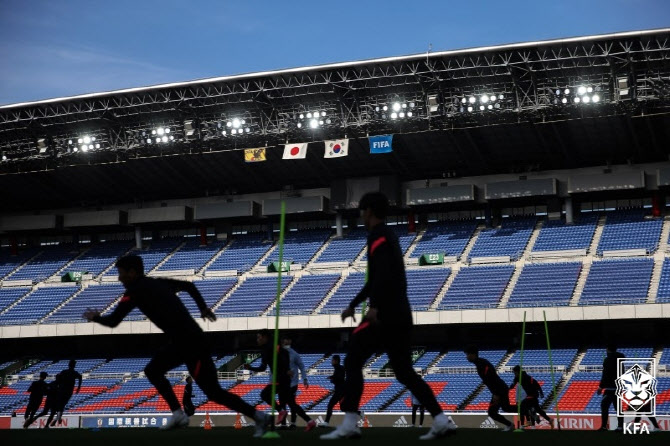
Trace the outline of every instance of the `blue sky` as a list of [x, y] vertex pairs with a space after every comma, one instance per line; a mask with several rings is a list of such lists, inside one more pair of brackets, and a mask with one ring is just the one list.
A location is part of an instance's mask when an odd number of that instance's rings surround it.
[[102, 1], [98, 0], [0, 0], [0, 104], [4, 104], [194, 79], [316, 64], [411, 54], [423, 52], [432, 44], [433, 51], [670, 26], [670, 0], [472, 0], [412, 1], [234, 0], [133, 0]]

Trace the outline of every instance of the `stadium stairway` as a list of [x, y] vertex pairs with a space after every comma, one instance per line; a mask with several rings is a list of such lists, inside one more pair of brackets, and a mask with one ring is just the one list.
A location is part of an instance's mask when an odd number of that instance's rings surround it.
[[576, 285], [569, 303], [570, 306], [576, 306], [578, 303], [583, 291], [592, 265], [592, 257], [587, 257], [583, 260], [582, 265]]
[[310, 267], [316, 262], [317, 262], [322, 253], [325, 251], [332, 241], [338, 238], [337, 235], [333, 234], [326, 240], [323, 244], [315, 253], [309, 261], [305, 264], [304, 268], [306, 268]]
[[[665, 249], [663, 249], [663, 242], [662, 242], [659, 249], [653, 254], [654, 264], [646, 303], [650, 304], [655, 303], [658, 294], [664, 262], [666, 254]], [[667, 240], [667, 238], [670, 234], [670, 220], [664, 220], [662, 232], [662, 236], [661, 240]]]
[[[297, 284], [300, 278], [304, 274], [301, 272], [293, 275], [293, 279], [289, 283], [283, 290], [280, 295], [279, 299], [281, 305], [281, 302], [295, 285]], [[261, 317], [268, 316], [271, 311], [276, 307], [274, 299], [269, 307], [264, 310], [260, 315]]]
[[508, 302], [523, 270], [523, 266], [525, 265], [525, 261], [522, 256], [520, 259], [515, 262], [515, 269], [507, 285], [499, 303], [498, 308], [506, 308]]
[[526, 259], [530, 258], [531, 253], [540, 234], [544, 221], [543, 219], [539, 219], [536, 223], [535, 227], [527, 244], [522, 255], [521, 254], [520, 259]]
[[238, 289], [249, 276], [248, 273], [238, 278], [237, 282], [231, 287], [229, 291], [222, 296], [211, 308], [214, 313], [216, 313], [216, 310]]
[[50, 311], [43, 317], [38, 320], [37, 323], [38, 324], [42, 323], [45, 320], [52, 314], [58, 310], [69, 302], [84, 291], [87, 287], [87, 285], [83, 284], [82, 284], [78, 291], [74, 293], [63, 301]]
[[250, 273], [263, 273], [267, 272], [267, 266], [264, 265], [265, 261], [272, 255], [275, 249], [278, 249], [278, 244], [274, 243], [260, 258], [249, 270]]
[[228, 240], [226, 244], [210, 259], [201, 267], [199, 271], [196, 271], [197, 274], [204, 277], [207, 270], [230, 246], [232, 241]]
[[153, 272], [157, 272], [163, 264], [164, 264], [178, 252], [187, 244], [186, 240], [185, 240], [180, 243], [179, 243], [175, 249], [174, 249], [159, 262], [156, 264], [154, 268], [147, 272], [147, 274], [151, 274]]
[[314, 315], [320, 314], [322, 308], [326, 305], [329, 300], [335, 293], [346, 279], [349, 274], [345, 271], [335, 283], [332, 288], [325, 296], [321, 302], [317, 305], [315, 309], [311, 314]]
[[429, 311], [436, 311], [447, 292], [447, 291], [453, 282], [461, 266], [460, 262], [455, 264], [451, 265], [451, 273], [436, 296], [435, 300], [429, 306]]
[[473, 232], [471, 237], [464, 249], [460, 257], [459, 258], [459, 262], [463, 261], [469, 258], [471, 252], [479, 236], [483, 229], [485, 229], [485, 225], [478, 225]]
[[427, 230], [427, 226], [423, 228], [417, 234], [417, 235], [408, 248], [404, 256], [405, 263], [407, 264], [409, 261], [412, 255], [413, 251], [414, 251], [425, 234]]
[[588, 255], [592, 256], [596, 255], [597, 247], [598, 247], [603, 234], [606, 221], [606, 215], [601, 215], [598, 220], [591, 243], [588, 250]]

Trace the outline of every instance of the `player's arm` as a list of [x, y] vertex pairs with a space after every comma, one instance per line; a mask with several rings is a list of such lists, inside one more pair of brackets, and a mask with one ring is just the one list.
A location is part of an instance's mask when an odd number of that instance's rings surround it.
[[76, 393], [79, 393], [81, 388], [82, 382], [82, 376], [81, 374], [77, 372], [78, 386]]
[[305, 388], [309, 387], [307, 375], [304, 363], [302, 359], [298, 354], [297, 357], [297, 364], [301, 374]]
[[201, 318], [211, 321], [216, 321], [216, 315], [208, 308], [204, 299], [198, 289], [192, 282], [170, 279], [163, 279], [169, 282], [172, 288], [177, 292], [181, 291], [186, 292], [192, 297], [201, 313]]
[[108, 327], [116, 327], [135, 307], [128, 295], [124, 295], [119, 302], [115, 309], [110, 315], [102, 316], [98, 310], [87, 309], [82, 316], [89, 321], [92, 321]]

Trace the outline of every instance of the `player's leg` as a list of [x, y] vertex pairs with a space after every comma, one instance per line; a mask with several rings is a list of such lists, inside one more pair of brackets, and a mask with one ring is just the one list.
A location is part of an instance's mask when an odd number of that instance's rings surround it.
[[340, 402], [340, 409], [345, 412], [344, 421], [332, 432], [322, 435], [320, 439], [334, 439], [349, 438], [360, 436], [360, 431], [357, 426], [360, 400], [363, 392], [363, 367], [368, 358], [373, 354], [379, 344], [379, 333], [378, 329], [365, 320], [352, 332], [344, 365], [346, 373], [343, 398]]
[[425, 406], [421, 405], [419, 411], [420, 409], [420, 420], [419, 424], [421, 428], [423, 425], [425, 414]]
[[377, 348], [379, 332], [377, 328], [364, 321], [354, 330], [350, 339], [347, 353], [344, 364], [345, 370], [345, 382], [344, 397], [340, 404], [343, 411], [347, 413], [358, 413], [359, 406], [364, 384], [363, 375], [363, 367], [365, 363]]
[[[298, 390], [298, 386], [292, 386], [291, 389], [291, 393], [290, 398], [294, 401], [295, 401], [297, 394]], [[297, 419], [298, 414], [291, 407], [291, 425], [295, 425], [295, 423]]]
[[411, 356], [410, 337], [408, 332], [401, 331], [393, 334], [387, 332], [384, 335], [386, 349], [392, 369], [395, 372], [396, 378], [401, 384], [405, 385], [408, 389], [430, 413], [434, 417], [443, 412], [441, 408], [428, 384], [417, 374], [412, 365]]
[[499, 411], [501, 408], [501, 395], [494, 395], [489, 405], [487, 413], [490, 418], [504, 425], [508, 428], [512, 428], [512, 423], [499, 413]]
[[609, 407], [614, 401], [612, 397], [612, 392], [605, 390], [601, 402], [601, 425], [600, 430], [607, 430], [608, 428]]
[[[264, 412], [258, 411], [240, 397], [221, 388], [219, 384], [216, 369], [209, 353], [202, 353], [198, 360], [186, 362], [190, 373], [194, 380], [206, 396], [212, 401], [225, 406], [234, 411], [256, 419], [257, 414], [265, 415]], [[271, 385], [266, 387], [267, 391], [267, 402], [271, 405]]]
[[184, 363], [184, 358], [180, 351], [173, 346], [168, 346], [157, 353], [144, 369], [145, 375], [168, 405], [171, 411], [174, 412], [182, 408], [175, 393], [170, 383], [165, 376], [166, 372]]
[[412, 426], [415, 426], [416, 422], [416, 416], [419, 405], [413, 404], [412, 405]]
[[327, 424], [329, 423], [333, 413], [334, 408], [337, 403], [341, 401], [343, 394], [340, 392], [335, 391], [331, 397], [328, 404], [325, 422]]

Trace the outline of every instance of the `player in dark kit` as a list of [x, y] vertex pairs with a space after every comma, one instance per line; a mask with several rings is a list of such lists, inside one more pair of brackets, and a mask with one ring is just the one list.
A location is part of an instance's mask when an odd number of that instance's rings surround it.
[[[616, 346], [610, 343], [607, 347], [607, 355], [603, 363], [603, 371], [597, 394], [604, 394], [601, 403], [601, 424], [600, 431], [606, 431], [608, 424], [609, 408], [612, 404], [616, 408], [617, 401], [616, 392], [617, 366], [617, 359], [626, 357], [623, 354], [616, 351]], [[617, 417], [617, 431], [623, 431], [624, 417]]]
[[387, 354], [398, 381], [409, 389], [426, 407], [434, 418], [432, 428], [420, 439], [433, 439], [446, 435], [453, 426], [440, 407], [430, 387], [413, 369], [410, 342], [412, 324], [412, 315], [407, 293], [407, 287], [403, 255], [396, 235], [384, 222], [388, 212], [389, 202], [383, 194], [376, 192], [365, 194], [360, 201], [361, 216], [369, 233], [367, 242], [368, 252], [368, 282], [341, 314], [342, 321], [354, 316], [356, 307], [365, 300], [369, 298], [369, 309], [363, 321], [353, 330], [349, 343], [345, 364], [346, 376], [343, 400], [340, 405], [345, 414], [344, 421], [332, 433], [321, 435], [322, 439], [350, 438], [360, 436], [360, 430], [357, 426], [359, 405], [363, 389], [363, 376], [362, 369], [367, 359], [378, 350], [384, 350]]
[[[293, 413], [300, 417], [308, 423], [304, 431], [311, 431], [316, 425], [316, 424], [295, 401], [295, 396], [291, 390], [291, 382], [292, 374], [290, 368], [290, 359], [289, 352], [285, 349], [278, 345], [273, 347], [272, 334], [269, 330], [265, 329], [257, 333], [257, 344], [262, 347], [261, 356], [261, 363], [259, 367], [254, 367], [249, 364], [244, 364], [244, 368], [256, 372], [262, 372], [269, 367], [272, 373], [273, 354], [276, 347], [277, 352], [276, 391], [279, 398], [279, 403], [274, 405], [277, 408], [288, 405]], [[261, 391], [261, 399], [271, 406], [275, 395], [272, 395], [272, 382]], [[277, 423], [281, 423], [286, 417], [287, 411], [280, 411], [277, 419]]]
[[187, 416], [192, 416], [195, 412], [195, 408], [192, 401], [193, 389], [193, 380], [191, 376], [186, 377], [186, 384], [184, 390], [182, 401], [183, 409]]
[[[525, 392], [526, 396], [520, 405], [520, 422], [523, 427], [525, 418], [527, 414], [531, 423], [539, 422], [539, 418], [536, 419], [536, 413], [546, 419], [553, 428], [552, 421], [551, 419], [541, 407], [539, 403], [539, 398], [544, 396], [541, 385], [533, 378], [524, 371], [523, 371], [521, 379], [521, 386]], [[519, 365], [516, 365], [513, 370], [515, 377], [509, 389], [514, 389], [519, 381], [519, 376], [521, 369]]]
[[341, 360], [339, 355], [333, 355], [331, 362], [334, 370], [333, 374], [329, 378], [330, 382], [334, 385], [334, 390], [327, 407], [327, 412], [325, 422], [320, 425], [324, 427], [328, 427], [333, 411], [335, 405], [343, 399], [344, 394], [345, 372], [344, 367], [340, 364]]
[[41, 372], [39, 380], [33, 382], [28, 389], [30, 393], [29, 400], [24, 417], [25, 421], [24, 428], [29, 426], [28, 420], [34, 417], [42, 403], [44, 397], [47, 392], [48, 386], [46, 382], [47, 372]]
[[119, 279], [127, 289], [116, 308], [111, 314], [103, 316], [96, 310], [87, 310], [83, 315], [87, 320], [96, 322], [109, 327], [115, 327], [135, 308], [139, 308], [156, 326], [164, 332], [169, 342], [147, 365], [144, 371], [147, 378], [153, 384], [172, 410], [172, 416], [163, 429], [170, 429], [188, 426], [188, 417], [183, 411], [170, 383], [165, 377], [166, 372], [185, 363], [191, 376], [209, 399], [254, 419], [256, 423], [255, 437], [261, 437], [271, 419], [269, 415], [256, 410], [237, 396], [222, 389], [218, 382], [216, 371], [203, 330], [191, 316], [181, 300], [176, 294], [181, 291], [186, 291], [194, 299], [204, 320], [215, 321], [217, 316], [207, 307], [203, 298], [193, 283], [176, 280], [150, 278], [145, 276], [141, 256], [129, 255], [118, 260], [116, 266], [119, 272]]
[[58, 374], [55, 380], [47, 384], [46, 394], [46, 398], [43, 410], [38, 414], [33, 416], [26, 420], [23, 427], [26, 428], [30, 426], [34, 422], [41, 417], [50, 414], [49, 419], [43, 428], [49, 428], [50, 422], [57, 413], [58, 406], [60, 374]]
[[50, 416], [48, 421], [52, 427], [57, 422], [61, 423], [61, 419], [66, 406], [70, 399], [74, 391], [75, 381], [78, 381], [78, 385], [76, 393], [79, 393], [82, 383], [82, 375], [75, 370], [76, 361], [73, 359], [69, 361], [69, 367], [58, 374], [59, 379], [58, 394], [56, 407], [57, 415], [57, 419], [52, 422], [51, 423], [52, 416]]
[[488, 360], [479, 357], [477, 346], [468, 346], [464, 351], [468, 361], [475, 365], [478, 374], [491, 393], [492, 395], [488, 410], [488, 416], [495, 421], [497, 421], [505, 426], [504, 431], [513, 431], [513, 423], [498, 413], [501, 408], [505, 412], [517, 412], [517, 405], [511, 405], [509, 401], [509, 389], [506, 383], [499, 377], [494, 366]]

